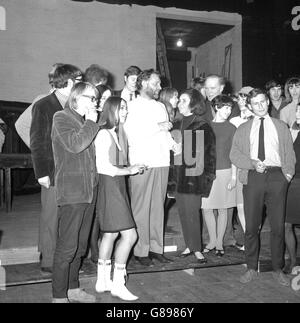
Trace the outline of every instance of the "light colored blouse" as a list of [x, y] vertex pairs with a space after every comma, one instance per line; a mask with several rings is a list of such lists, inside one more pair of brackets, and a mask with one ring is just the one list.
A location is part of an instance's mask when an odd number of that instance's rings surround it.
[[113, 177], [117, 175], [118, 167], [114, 165], [111, 161], [110, 154], [110, 150], [114, 144], [120, 152], [121, 150], [115, 130], [115, 128], [111, 129], [101, 129], [98, 133], [94, 141], [96, 154], [96, 162], [97, 172], [100, 174], [108, 175]]

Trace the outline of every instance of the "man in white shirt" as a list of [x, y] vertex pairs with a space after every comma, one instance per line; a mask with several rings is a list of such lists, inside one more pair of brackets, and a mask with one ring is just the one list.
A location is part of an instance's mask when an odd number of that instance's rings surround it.
[[134, 249], [134, 254], [136, 258], [142, 265], [149, 266], [153, 264], [151, 259], [155, 259], [161, 262], [170, 262], [170, 260], [163, 256], [163, 250], [164, 244], [163, 240], [164, 220], [164, 202], [166, 194], [170, 161], [170, 151], [175, 143], [171, 138], [169, 131], [172, 125], [169, 121], [167, 112], [164, 105], [156, 100], [161, 89], [161, 81], [158, 73], [152, 69], [141, 72], [137, 80], [137, 88], [140, 92], [140, 96], [134, 100], [128, 103], [128, 114], [126, 122], [124, 126], [128, 138], [129, 150], [129, 161], [131, 165], [138, 164], [142, 164], [148, 167], [141, 175], [132, 176], [130, 179], [131, 201], [133, 214], [137, 227], [138, 235], [139, 239]]
[[288, 183], [293, 177], [295, 170], [295, 155], [291, 135], [287, 127], [282, 121], [270, 117], [268, 113], [269, 101], [267, 94], [259, 89], [253, 89], [249, 94], [248, 101], [254, 114], [254, 118], [241, 125], [236, 131], [233, 141], [230, 156], [232, 163], [240, 169], [239, 179], [243, 185], [244, 208], [246, 224], [245, 243], [245, 252], [247, 267], [246, 273], [241, 276], [240, 282], [244, 283], [248, 283], [257, 277], [258, 262], [259, 254], [259, 236], [264, 206], [266, 206], [266, 213], [269, 219], [271, 230], [271, 254], [273, 271], [273, 275], [276, 281], [280, 284], [286, 286], [290, 284], [289, 279], [283, 274], [282, 270], [284, 263], [284, 233], [285, 203]]

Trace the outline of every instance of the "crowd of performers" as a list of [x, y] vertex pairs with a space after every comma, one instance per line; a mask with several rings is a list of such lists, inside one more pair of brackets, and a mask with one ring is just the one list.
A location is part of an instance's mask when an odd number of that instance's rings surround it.
[[[258, 267], [260, 232], [264, 215], [269, 218], [272, 266], [274, 279], [284, 287], [290, 284], [289, 274], [294, 274], [297, 270], [295, 225], [300, 224], [300, 135], [300, 77], [289, 78], [283, 86], [275, 80], [268, 81], [264, 89], [246, 86], [236, 93], [224, 94], [225, 79], [218, 75], [209, 75], [205, 79], [195, 78], [189, 88], [180, 92], [170, 87], [162, 87], [160, 74], [153, 69], [141, 70], [136, 66], [131, 66], [124, 72], [124, 88], [117, 91], [108, 86], [109, 73], [97, 64], [92, 64], [83, 73], [78, 67], [68, 64], [56, 63], [49, 74], [50, 93], [39, 95], [17, 120], [15, 129], [31, 151], [35, 175], [41, 187], [41, 200], [42, 206], [39, 230], [39, 250], [41, 254], [41, 269], [52, 273], [53, 302], [95, 302], [95, 296], [87, 293], [79, 287], [79, 273], [83, 260], [89, 249], [90, 259], [97, 264], [97, 280], [95, 288], [98, 293], [107, 292], [124, 300], [133, 301], [139, 298], [126, 288], [126, 265], [131, 256], [142, 266], [153, 266], [154, 262], [168, 263], [176, 260], [164, 256], [164, 231], [165, 201], [170, 197], [175, 198], [186, 248], [177, 256], [190, 258], [199, 263], [206, 263], [208, 252], [220, 258], [225, 254], [226, 229], [232, 226], [233, 210], [237, 210], [237, 218], [244, 234], [244, 245], [233, 244], [245, 252], [246, 272], [241, 275], [240, 282], [247, 283], [258, 277]], [[284, 258], [287, 249], [288, 260]]]

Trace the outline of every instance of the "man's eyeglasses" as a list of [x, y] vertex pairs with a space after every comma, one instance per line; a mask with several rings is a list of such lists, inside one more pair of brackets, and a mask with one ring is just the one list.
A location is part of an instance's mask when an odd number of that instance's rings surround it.
[[92, 103], [93, 102], [95, 102], [99, 99], [97, 97], [93, 96], [85, 95], [83, 94], [82, 96], [90, 99]]

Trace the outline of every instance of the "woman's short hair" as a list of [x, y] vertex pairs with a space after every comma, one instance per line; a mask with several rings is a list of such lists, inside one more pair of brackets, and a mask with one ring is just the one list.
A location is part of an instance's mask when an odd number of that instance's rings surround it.
[[103, 108], [103, 110], [100, 116], [99, 123], [100, 124], [102, 129], [111, 129], [116, 126], [118, 125], [119, 121], [118, 117], [121, 104], [123, 100], [126, 104], [126, 101], [120, 97], [116, 96], [110, 96], [105, 102]]
[[223, 94], [220, 94], [213, 99], [211, 103], [213, 108], [215, 111], [222, 108], [222, 107], [227, 106], [233, 107], [234, 103], [233, 99], [227, 95]]
[[77, 105], [77, 99], [88, 89], [92, 89], [95, 93], [95, 98], [98, 99], [99, 94], [97, 88], [92, 84], [88, 82], [78, 82], [73, 86], [67, 102], [69, 107], [74, 110], [77, 110], [78, 106]]
[[188, 95], [190, 99], [189, 107], [191, 112], [198, 115], [202, 115], [205, 114], [206, 110], [204, 99], [200, 92], [198, 90], [191, 88], [189, 89], [187, 89], [182, 92], [181, 95], [184, 94]]
[[294, 85], [298, 85], [296, 84], [300, 85], [300, 77], [296, 76], [292, 77], [288, 79], [287, 80], [284, 87], [285, 95], [287, 102], [291, 102], [292, 100], [292, 99], [291, 95], [289, 91], [289, 87], [293, 86]]

